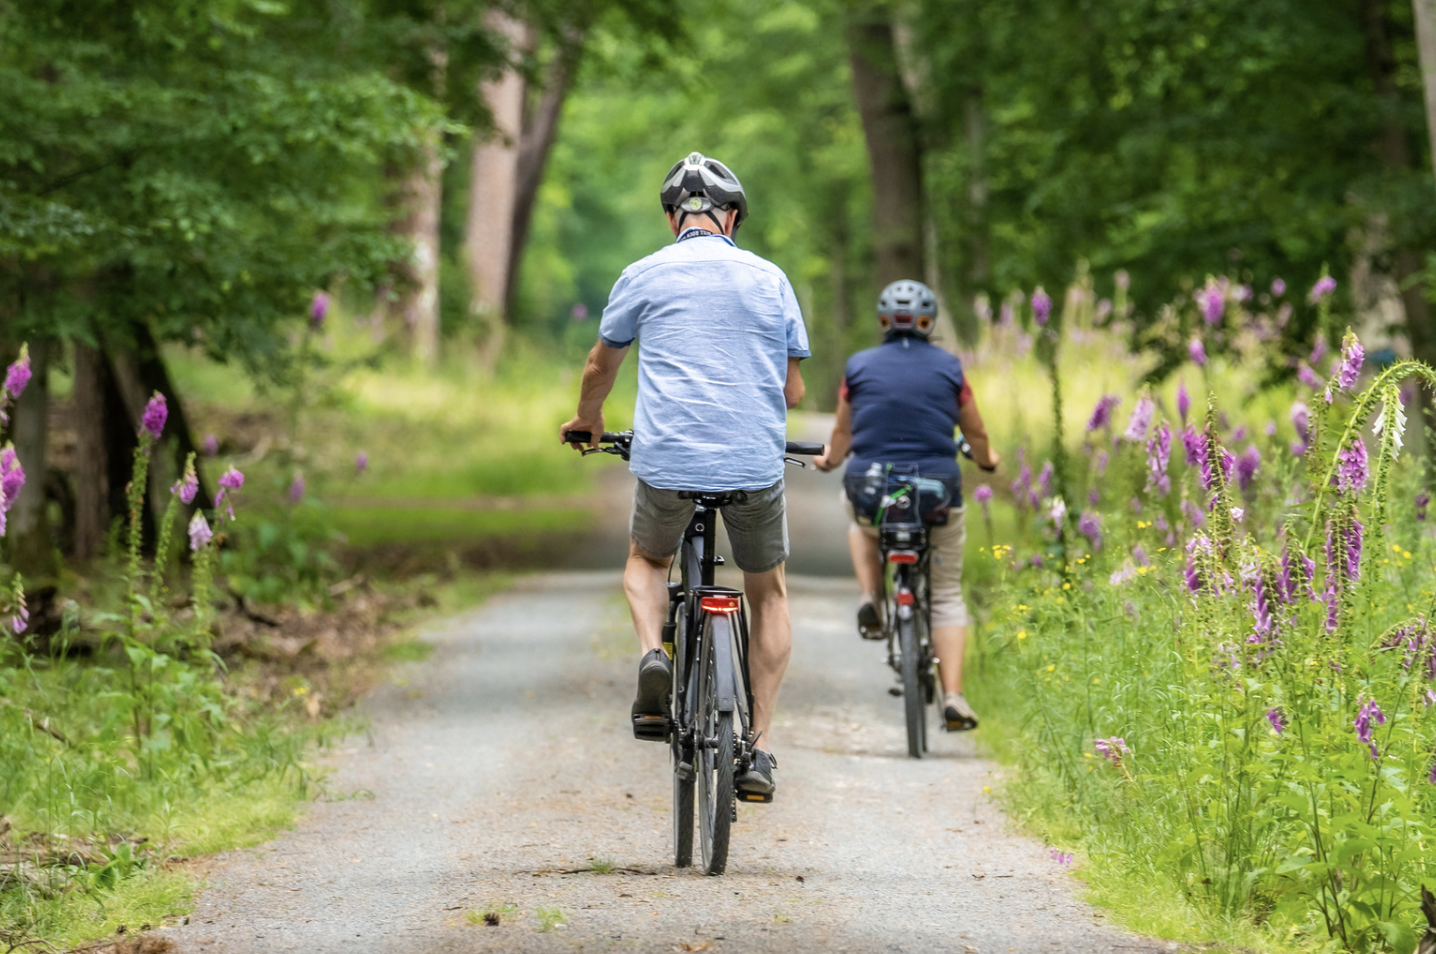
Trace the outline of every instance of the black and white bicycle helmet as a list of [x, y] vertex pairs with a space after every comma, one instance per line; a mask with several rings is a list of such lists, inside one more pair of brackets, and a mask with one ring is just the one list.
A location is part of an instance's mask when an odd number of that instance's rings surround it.
[[878, 300], [878, 317], [885, 336], [909, 336], [928, 339], [933, 331], [937, 314], [937, 301], [934, 292], [923, 283], [910, 280], [900, 280], [891, 283], [883, 289]]
[[695, 152], [674, 165], [665, 178], [659, 197], [666, 212], [678, 215], [680, 222], [689, 215], [704, 213], [718, 226], [718, 219], [712, 210], [736, 210], [735, 230], [748, 215], [746, 196], [739, 180], [723, 163]]

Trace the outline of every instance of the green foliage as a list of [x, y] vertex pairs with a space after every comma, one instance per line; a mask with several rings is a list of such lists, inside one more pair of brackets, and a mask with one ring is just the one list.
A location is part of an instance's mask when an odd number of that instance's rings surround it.
[[270, 605], [299, 602], [321, 606], [327, 599], [327, 587], [337, 579], [340, 570], [330, 554], [330, 549], [342, 536], [335, 527], [334, 515], [323, 503], [306, 495], [302, 500], [282, 510], [259, 515], [234, 524], [229, 533], [234, 545], [220, 553], [219, 566], [232, 590], [248, 600]]

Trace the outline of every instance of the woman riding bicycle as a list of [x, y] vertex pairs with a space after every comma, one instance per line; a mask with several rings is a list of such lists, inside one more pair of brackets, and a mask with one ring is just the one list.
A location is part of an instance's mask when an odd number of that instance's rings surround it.
[[885, 338], [881, 345], [848, 358], [828, 453], [814, 461], [821, 470], [834, 470], [852, 452], [844, 483], [852, 518], [848, 543], [863, 597], [857, 616], [860, 633], [868, 638], [882, 638], [879, 605], [883, 570], [876, 527], [887, 488], [886, 474], [897, 470], [923, 479], [917, 508], [928, 527], [931, 552], [930, 610], [932, 643], [940, 662], [944, 718], [949, 730], [975, 729], [979, 721], [962, 694], [962, 665], [969, 621], [961, 587], [965, 525], [955, 428], [960, 428], [979, 467], [993, 471], [1001, 459], [992, 447], [959, 359], [929, 342], [937, 314], [936, 296], [925, 284], [907, 280], [890, 283], [880, 294], [877, 311]]

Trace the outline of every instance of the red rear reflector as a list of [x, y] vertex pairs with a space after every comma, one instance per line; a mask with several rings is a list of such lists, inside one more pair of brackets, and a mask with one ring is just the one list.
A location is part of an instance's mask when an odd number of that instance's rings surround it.
[[704, 611], [724, 614], [736, 612], [740, 609], [741, 603], [740, 598], [732, 596], [703, 596], [700, 602], [701, 607]]
[[906, 564], [914, 564], [918, 562], [918, 553], [911, 551], [893, 551], [888, 554], [888, 560], [891, 563]]
[[908, 606], [914, 605], [915, 601], [914, 595], [911, 591], [901, 590], [896, 595], [896, 601], [899, 605]]

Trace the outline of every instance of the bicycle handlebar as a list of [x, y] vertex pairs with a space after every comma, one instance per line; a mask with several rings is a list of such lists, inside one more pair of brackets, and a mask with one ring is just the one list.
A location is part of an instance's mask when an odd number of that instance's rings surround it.
[[[821, 443], [787, 441], [785, 447], [785, 454], [816, 456], [823, 454], [826, 446]], [[624, 447], [631, 445], [633, 435], [631, 431], [624, 432], [603, 432], [599, 442]], [[571, 430], [563, 434], [565, 443], [586, 444], [592, 443], [592, 432]]]

